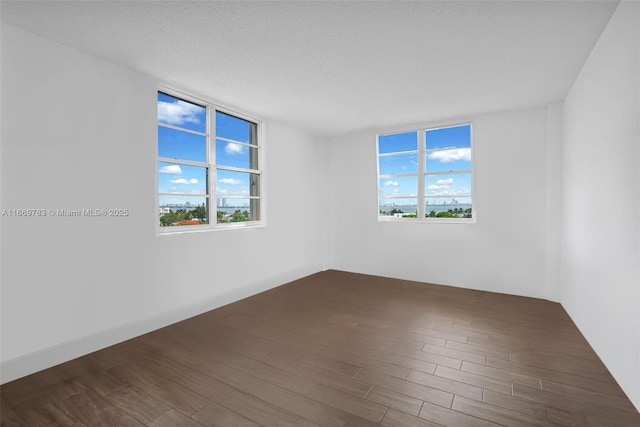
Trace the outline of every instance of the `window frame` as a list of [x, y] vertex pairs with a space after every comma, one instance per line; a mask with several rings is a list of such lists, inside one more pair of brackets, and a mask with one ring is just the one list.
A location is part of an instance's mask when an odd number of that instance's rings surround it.
[[[473, 124], [470, 120], [455, 123], [430, 126], [423, 126], [376, 133], [376, 147], [377, 188], [377, 216], [379, 222], [428, 223], [459, 224], [475, 224], [477, 220], [477, 213], [475, 201], [475, 169], [473, 135]], [[463, 196], [471, 198], [471, 218], [441, 218], [427, 217], [426, 200], [440, 196], [430, 196], [426, 195], [425, 181], [428, 176], [449, 175], [459, 175], [470, 175], [470, 189], [469, 196]], [[426, 133], [430, 131], [460, 127], [469, 126], [470, 169], [427, 172], [427, 156], [432, 152], [452, 150], [461, 148], [455, 147], [428, 149], [426, 145]], [[382, 179], [413, 177], [417, 180], [417, 196], [398, 196], [397, 199], [417, 199], [417, 212], [416, 217], [402, 217], [381, 215], [380, 203], [382, 196], [380, 183]], [[418, 168], [417, 172], [380, 174], [380, 158], [406, 154], [417, 154], [418, 160]], [[409, 133], [417, 133], [417, 149], [391, 152], [380, 153], [380, 137]], [[442, 196], [442, 198], [449, 197], [454, 198], [453, 196]]]
[[[158, 148], [159, 144], [158, 131], [159, 126], [202, 135], [202, 133], [166, 123], [161, 123], [156, 113], [155, 176], [155, 226], [157, 235], [182, 234], [186, 233], [266, 227], [266, 206], [264, 170], [264, 121], [254, 116], [226, 107], [215, 101], [205, 97], [197, 96], [163, 85], [158, 85], [156, 92], [156, 103], [159, 94], [164, 94], [205, 108], [206, 158], [204, 162], [180, 159], [161, 157]], [[162, 161], [182, 165], [205, 167], [207, 171], [206, 182], [206, 192], [204, 196], [208, 201], [207, 206], [207, 224], [180, 226], [161, 226], [159, 219], [160, 215], [160, 197], [168, 195], [159, 191], [159, 165]], [[217, 178], [219, 169], [235, 172], [239, 172], [257, 176], [258, 188], [258, 196], [249, 195], [251, 215], [254, 215], [253, 200], [257, 200], [258, 214], [258, 219], [254, 220], [226, 223], [217, 221], [218, 201], [218, 182]], [[219, 165], [216, 158], [216, 149], [217, 139], [255, 149], [255, 160], [258, 169]], [[251, 123], [255, 125], [255, 144], [236, 141], [226, 137], [219, 137], [216, 133], [216, 111]], [[235, 197], [224, 197], [227, 199]]]

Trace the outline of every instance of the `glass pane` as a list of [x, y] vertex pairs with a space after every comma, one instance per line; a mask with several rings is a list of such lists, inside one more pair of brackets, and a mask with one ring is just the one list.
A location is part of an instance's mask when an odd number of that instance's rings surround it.
[[217, 138], [216, 143], [216, 163], [220, 165], [250, 169], [258, 169], [257, 154], [257, 148], [221, 140]]
[[158, 111], [158, 121], [183, 128], [205, 133], [206, 131], [206, 108], [202, 106], [194, 104], [166, 94], [158, 93], [157, 107]]
[[216, 136], [234, 140], [245, 143], [256, 144], [256, 134], [257, 126], [255, 123], [224, 113], [217, 111], [216, 114]]
[[417, 197], [417, 176], [410, 176], [408, 177], [402, 177], [384, 178], [379, 180], [379, 199], [402, 198], [410, 198]]
[[247, 198], [250, 196], [259, 196], [260, 192], [260, 175], [243, 172], [227, 171], [229, 170], [217, 169], [217, 198]]
[[426, 153], [426, 172], [445, 172], [452, 171], [471, 170], [471, 148], [454, 148], [456, 149], [451, 149], [431, 151]]
[[378, 139], [378, 153], [382, 154], [387, 153], [418, 150], [418, 133], [414, 130], [413, 132], [401, 133], [389, 135], [381, 135]]
[[413, 153], [411, 154], [405, 154], [385, 156], [379, 156], [379, 172], [381, 175], [392, 174], [418, 173], [418, 153]]
[[471, 147], [471, 140], [470, 125], [460, 126], [430, 130], [426, 130], [426, 146], [427, 150], [434, 149], [464, 147]]
[[179, 196], [159, 196], [159, 220], [160, 226], [184, 226], [206, 224], [208, 216], [207, 198], [203, 197]]
[[260, 199], [238, 198], [226, 198], [222, 197], [217, 199], [217, 223], [231, 223], [238, 222], [255, 221], [259, 220], [260, 214]]
[[417, 198], [393, 199], [381, 199], [379, 201], [379, 216], [402, 217], [409, 218], [417, 216]]
[[158, 126], [158, 156], [162, 157], [195, 161], [206, 162], [206, 137], [162, 126]]
[[158, 193], [165, 193], [187, 195], [207, 195], [207, 168], [164, 162], [158, 162]]
[[472, 218], [472, 202], [471, 197], [439, 198], [426, 198], [425, 203], [425, 216], [435, 218]]
[[452, 174], [450, 175], [434, 175], [425, 177], [425, 197], [452, 197], [456, 198], [463, 197], [471, 197], [471, 174]]

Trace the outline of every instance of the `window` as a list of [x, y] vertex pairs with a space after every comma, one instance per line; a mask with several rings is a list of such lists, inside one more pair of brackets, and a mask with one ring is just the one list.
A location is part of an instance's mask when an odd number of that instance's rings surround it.
[[383, 135], [378, 135], [378, 199], [380, 220], [413, 220], [451, 222], [473, 222], [474, 216], [472, 193], [471, 124], [459, 125]]
[[187, 229], [202, 229], [223, 228], [260, 224], [262, 217], [260, 142], [260, 126], [258, 122], [224, 110], [198, 99], [163, 91], [157, 95], [158, 121], [157, 175], [158, 222], [161, 231], [183, 231]]

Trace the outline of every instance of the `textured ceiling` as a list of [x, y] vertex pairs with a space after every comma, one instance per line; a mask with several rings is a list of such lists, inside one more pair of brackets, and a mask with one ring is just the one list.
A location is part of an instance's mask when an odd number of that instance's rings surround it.
[[539, 105], [563, 99], [617, 6], [616, 1], [510, 1], [318, 2], [208, 2], [2, 1], [1, 10], [2, 21], [150, 75], [170, 85], [197, 93], [259, 116], [293, 124], [319, 136], [333, 136], [371, 127], [377, 128], [452, 118], [476, 113]]

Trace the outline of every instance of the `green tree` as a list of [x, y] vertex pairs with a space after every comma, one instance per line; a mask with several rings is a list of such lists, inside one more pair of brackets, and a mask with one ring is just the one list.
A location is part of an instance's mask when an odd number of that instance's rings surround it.
[[438, 218], [457, 218], [457, 215], [455, 214], [450, 210], [448, 211], [446, 211], [438, 212], [436, 216]]
[[161, 216], [160, 217], [160, 224], [163, 226], [170, 226], [179, 221], [180, 219], [178, 214], [174, 212], [170, 212]]
[[231, 222], [241, 222], [248, 221], [250, 220], [250, 216], [248, 211], [241, 212], [240, 210], [236, 210], [232, 215], [230, 221]]
[[196, 207], [192, 212], [193, 217], [198, 219], [202, 221], [201, 222], [207, 218], [207, 211], [204, 203], [201, 205]]

